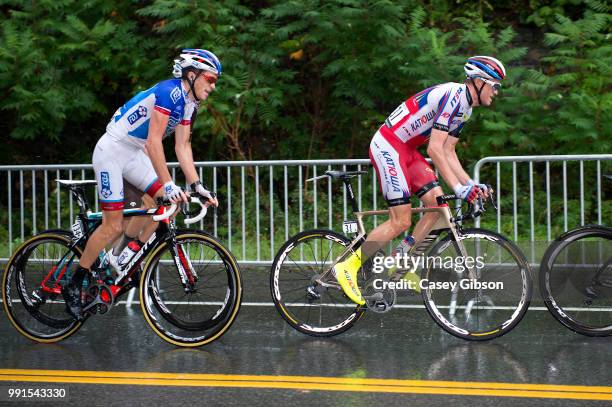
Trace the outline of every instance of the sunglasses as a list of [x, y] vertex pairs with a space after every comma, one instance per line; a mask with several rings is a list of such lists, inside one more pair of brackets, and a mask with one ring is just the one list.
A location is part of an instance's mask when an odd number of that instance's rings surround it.
[[486, 78], [480, 78], [483, 82], [491, 86], [494, 90], [498, 91], [500, 90], [502, 85], [500, 83], [485, 79]]
[[205, 73], [202, 74], [202, 75], [205, 80], [211, 84], [211, 85], [216, 83], [218, 81], [218, 77], [213, 74]]

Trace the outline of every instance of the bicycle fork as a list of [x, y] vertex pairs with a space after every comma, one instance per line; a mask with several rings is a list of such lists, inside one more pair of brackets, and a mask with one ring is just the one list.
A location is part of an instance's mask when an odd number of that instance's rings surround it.
[[175, 266], [179, 273], [180, 278], [184, 288], [185, 292], [193, 292], [195, 289], [195, 285], [198, 280], [197, 274], [189, 258], [182, 245], [178, 243], [173, 239], [169, 247]]

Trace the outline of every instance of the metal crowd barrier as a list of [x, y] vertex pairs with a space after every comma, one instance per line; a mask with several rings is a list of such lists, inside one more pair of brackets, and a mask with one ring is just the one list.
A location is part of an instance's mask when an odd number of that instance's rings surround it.
[[[529, 217], [529, 240], [533, 243], [539, 225], [546, 233], [546, 241], [555, 240], [556, 234], [552, 231], [554, 223], [564, 232], [577, 226], [589, 223], [605, 224], [611, 220], [602, 218], [605, 202], [602, 203], [602, 192], [604, 185], [603, 175], [612, 173], [612, 154], [599, 154], [597, 155], [555, 155], [486, 157], [477, 162], [474, 169], [474, 180], [491, 183], [495, 180], [497, 204], [497, 231], [502, 232], [502, 216], [512, 216], [512, 237], [515, 241], [519, 240], [519, 220], [522, 215]], [[579, 218], [571, 223], [568, 213], [571, 200], [579, 206]], [[557, 218], [555, 223], [552, 203], [558, 203], [562, 197], [562, 222]], [[502, 188], [502, 173], [512, 178], [510, 190]], [[528, 172], [523, 177], [523, 189], [519, 192], [518, 172], [526, 167]], [[537, 200], [545, 197], [544, 211], [537, 213]], [[522, 209], [520, 204], [520, 194], [528, 191], [528, 204], [523, 198]], [[595, 203], [596, 207], [587, 211], [587, 203]], [[555, 178], [551, 184], [551, 167]], [[511, 199], [502, 204], [505, 198], [511, 195]], [[612, 185], [608, 185], [606, 190], [611, 191]], [[476, 225], [480, 225], [480, 219], [476, 219]], [[590, 168], [585, 168], [585, 164], [590, 164]], [[585, 178], [587, 170], [590, 177]]]
[[[313, 183], [305, 183], [306, 179], [320, 174], [329, 169], [367, 169], [369, 174], [356, 178], [353, 185], [360, 209], [375, 209], [387, 207], [381, 197], [375, 174], [368, 159], [353, 160], [313, 160], [196, 162], [201, 179], [220, 194], [220, 207], [195, 226], [214, 234], [228, 246], [241, 264], [266, 265], [271, 263], [276, 251], [288, 237], [302, 230], [320, 227], [341, 231], [341, 225], [350, 213], [342, 183], [323, 179]], [[494, 228], [516, 240], [534, 240], [536, 235], [546, 234], [546, 240], [555, 239], [557, 232], [586, 223], [607, 223], [603, 216], [607, 203], [603, 174], [612, 173], [612, 155], [567, 156], [488, 157], [476, 162], [473, 178], [495, 184], [498, 207], [495, 221], [486, 216], [484, 226]], [[0, 166], [0, 186], [6, 185], [5, 193], [0, 193], [0, 260], [5, 260], [19, 242], [44, 229], [70, 227], [78, 208], [66, 188], [58, 188], [55, 178], [94, 179], [92, 165], [37, 165], [33, 166]], [[97, 195], [91, 190], [90, 203], [98, 211]], [[176, 178], [178, 163], [170, 163], [172, 174]], [[381, 221], [374, 216], [369, 227], [375, 226]]]

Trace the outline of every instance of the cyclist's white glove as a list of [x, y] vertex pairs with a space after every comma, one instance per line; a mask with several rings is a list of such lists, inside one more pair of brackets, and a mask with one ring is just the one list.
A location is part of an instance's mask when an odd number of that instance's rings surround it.
[[196, 182], [190, 185], [189, 188], [190, 191], [194, 191], [196, 192], [203, 197], [205, 197], [212, 205], [217, 206], [218, 206], [218, 202], [216, 198], [216, 194], [212, 192], [205, 188], [203, 184], [199, 181], [196, 181]]
[[486, 193], [490, 192], [489, 191], [489, 187], [486, 184], [478, 183], [471, 179], [469, 179], [467, 183], [468, 186], [472, 186], [476, 185], [478, 188]]
[[179, 187], [171, 181], [169, 181], [163, 185], [165, 198], [172, 202], [174, 202], [182, 200], [182, 196], [180, 195], [184, 195], [180, 187]]
[[461, 199], [466, 201], [470, 203], [474, 201], [478, 197], [479, 189], [478, 185], [467, 185], [457, 184], [454, 188], [455, 195]]
[[195, 192], [196, 192], [200, 195], [208, 199], [212, 199], [214, 197], [210, 194], [212, 193], [204, 187], [201, 183], [197, 183], [195, 188]]

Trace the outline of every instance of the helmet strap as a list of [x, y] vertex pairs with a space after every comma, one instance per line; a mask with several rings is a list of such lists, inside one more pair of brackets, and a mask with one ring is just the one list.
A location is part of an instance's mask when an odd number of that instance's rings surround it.
[[478, 101], [479, 105], [482, 105], [481, 98], [481, 93], [485, 85], [484, 81], [482, 85], [479, 90], [475, 83], [474, 78], [470, 78], [470, 82], [471, 81], [478, 98]]
[[204, 71], [200, 70], [199, 70], [193, 79], [190, 79], [187, 75], [186, 79], [190, 89], [188, 93], [188, 96], [190, 92], [197, 103], [201, 100], [197, 97], [197, 95], [194, 88], [194, 84], [195, 82], [202, 73]]

